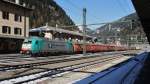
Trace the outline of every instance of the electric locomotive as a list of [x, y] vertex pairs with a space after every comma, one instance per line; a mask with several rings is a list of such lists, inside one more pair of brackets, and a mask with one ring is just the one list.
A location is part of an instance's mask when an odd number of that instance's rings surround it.
[[72, 43], [69, 39], [67, 42], [63, 41], [59, 41], [47, 39], [42, 37], [30, 37], [26, 39], [25, 39], [22, 46], [21, 51], [22, 54], [31, 54], [33, 56], [45, 55], [50, 54], [65, 53], [72, 53], [73, 51]]

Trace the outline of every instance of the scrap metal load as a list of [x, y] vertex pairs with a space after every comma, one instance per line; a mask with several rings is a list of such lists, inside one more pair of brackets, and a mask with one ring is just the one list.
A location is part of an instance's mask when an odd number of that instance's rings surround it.
[[[86, 46], [86, 51], [89, 52], [102, 52], [115, 51], [122, 51], [127, 50], [127, 47], [119, 46], [112, 45], [102, 44], [91, 43], [87, 43]], [[83, 44], [75, 43], [73, 44], [74, 50], [74, 52], [77, 53], [83, 52]]]
[[[26, 39], [25, 40], [22, 46], [21, 53], [26, 54], [31, 54], [33, 56], [41, 56], [51, 54], [69, 53], [79, 53], [83, 52], [83, 44], [81, 43], [75, 43], [70, 40], [72, 39], [66, 40], [68, 41], [52, 40], [41, 37], [31, 37]], [[109, 45], [101, 44], [91, 43], [87, 43], [86, 46], [86, 51], [89, 52], [100, 52], [115, 51], [120, 51], [127, 50], [127, 48], [126, 47], [118, 46]]]

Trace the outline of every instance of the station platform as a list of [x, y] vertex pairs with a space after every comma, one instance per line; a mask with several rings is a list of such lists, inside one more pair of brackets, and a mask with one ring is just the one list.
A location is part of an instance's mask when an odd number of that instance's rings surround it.
[[[88, 68], [84, 68], [80, 70], [68, 72], [63, 73], [65, 74], [60, 74], [55, 78], [50, 78], [38, 83], [50, 84], [48, 83], [55, 84], [135, 84], [133, 83], [140, 84], [150, 84], [142, 81], [148, 81], [148, 74], [145, 73], [145, 68], [148, 73], [150, 72], [149, 68], [147, 64], [149, 63], [149, 67], [150, 65], [150, 59], [148, 51], [140, 54], [135, 57], [131, 56], [125, 56], [119, 59], [111, 61], [107, 63], [105, 63], [95, 66]], [[146, 63], [145, 61], [146, 59]], [[144, 80], [143, 78], [144, 76]], [[145, 78], [146, 76], [146, 80]]]
[[139, 74], [137, 79], [136, 79], [134, 84], [150, 84], [150, 78], [149, 80], [150, 76], [150, 51], [146, 60], [142, 69], [141, 70], [140, 74]]
[[[80, 70], [73, 71], [69, 71], [62, 74], [58, 74], [56, 78], [52, 78], [52, 79], [50, 78], [46, 80], [44, 80], [41, 82], [38, 83], [49, 84], [49, 83], [52, 84], [75, 84], [73, 83], [77, 84], [75, 83], [79, 84], [77, 82], [85, 79], [102, 71], [107, 69], [120, 63], [129, 59], [133, 57], [134, 56], [124, 56], [118, 59], [113, 60], [106, 63], [99, 64], [95, 66], [95, 65], [93, 66], [84, 68]], [[80, 83], [83, 84], [87, 84], [85, 83]]]

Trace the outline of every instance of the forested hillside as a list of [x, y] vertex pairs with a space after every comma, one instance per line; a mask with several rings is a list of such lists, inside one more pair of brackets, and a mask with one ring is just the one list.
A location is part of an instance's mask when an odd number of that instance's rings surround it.
[[115, 21], [110, 24], [106, 24], [98, 28], [93, 35], [96, 36], [100, 37], [105, 43], [106, 41], [104, 40], [111, 39], [115, 40], [116, 38], [116, 36], [122, 40], [120, 41], [122, 41], [126, 42], [129, 38], [130, 35], [130, 39], [134, 39], [132, 38], [136, 39], [134, 41], [140, 40], [139, 41], [145, 40], [141, 38], [145, 38], [145, 34], [141, 25], [140, 20], [139, 22], [138, 17], [136, 13], [132, 13], [132, 14], [126, 16], [119, 19], [120, 20]]
[[[47, 22], [49, 26], [53, 26], [55, 27], [57, 23], [58, 25], [59, 26], [70, 25], [74, 25], [74, 23], [71, 19], [59, 5], [57, 5], [57, 3], [55, 1], [51, 0], [20, 0], [20, 4], [23, 4], [21, 5], [25, 4], [26, 7], [34, 9], [33, 10], [32, 14], [31, 12], [30, 21], [30, 28], [42, 26], [46, 25]], [[73, 28], [67, 28], [65, 29], [72, 30], [77, 30], [79, 29], [75, 27]], [[12, 1], [16, 1], [14, 0], [9, 0]]]

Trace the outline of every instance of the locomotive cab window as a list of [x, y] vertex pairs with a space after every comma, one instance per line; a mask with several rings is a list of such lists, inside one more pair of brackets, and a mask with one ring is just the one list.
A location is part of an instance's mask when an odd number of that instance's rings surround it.
[[31, 44], [33, 42], [29, 40], [25, 40], [24, 43], [27, 44]]
[[29, 42], [25, 42], [28, 43], [32, 43], [32, 41], [27, 41]]

